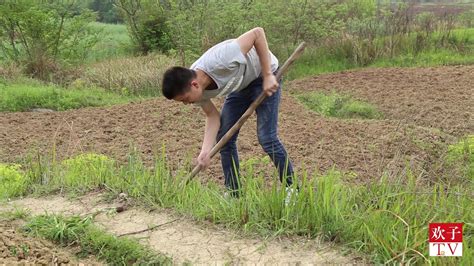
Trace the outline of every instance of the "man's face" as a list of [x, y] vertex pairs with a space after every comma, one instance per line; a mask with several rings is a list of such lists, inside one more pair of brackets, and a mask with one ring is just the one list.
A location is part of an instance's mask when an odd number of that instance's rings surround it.
[[175, 97], [174, 100], [179, 101], [184, 103], [182, 104], [189, 104], [194, 103], [200, 100], [202, 96], [202, 91], [199, 87], [199, 85], [196, 81], [192, 81], [190, 87], [190, 89], [186, 92]]

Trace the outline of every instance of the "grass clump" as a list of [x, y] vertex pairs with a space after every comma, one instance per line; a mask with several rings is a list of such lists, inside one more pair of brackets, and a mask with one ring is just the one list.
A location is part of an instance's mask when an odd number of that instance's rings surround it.
[[474, 135], [469, 135], [461, 140], [457, 143], [449, 146], [448, 149], [447, 160], [448, 164], [458, 164], [462, 169], [462, 174], [466, 176], [470, 181], [474, 181]]
[[364, 102], [352, 99], [350, 96], [344, 96], [333, 92], [330, 94], [326, 94], [318, 92], [312, 92], [299, 95], [297, 97], [302, 103], [310, 109], [326, 117], [332, 117], [348, 119], [377, 119], [382, 117], [382, 115], [376, 108], [369, 104]]
[[90, 254], [96, 256], [99, 260], [104, 260], [108, 263], [114, 265], [149, 264], [171, 264], [171, 260], [163, 255], [155, 253], [149, 249], [144, 247], [134, 240], [126, 238], [119, 238], [105, 232], [93, 225], [91, 216], [85, 218], [77, 216], [65, 217], [58, 215], [40, 215], [30, 219], [23, 229], [26, 232], [38, 237], [43, 237], [63, 246], [79, 245], [81, 249], [80, 254], [86, 256]]
[[3, 221], [12, 221], [20, 219], [24, 219], [28, 218], [29, 214], [28, 215], [29, 210], [20, 208], [16, 208], [13, 210], [4, 212], [0, 212], [0, 222]]
[[68, 187], [80, 191], [86, 191], [97, 187], [104, 183], [109, 170], [111, 169], [115, 161], [102, 154], [87, 153], [85, 154], [81, 154], [66, 160], [62, 161], [62, 165], [66, 171], [62, 179], [53, 179], [59, 181], [58, 185], [62, 187]]
[[65, 89], [54, 86], [48, 86], [37, 84], [5, 84], [0, 87], [0, 112], [11, 112], [28, 111], [37, 108], [43, 108], [61, 111], [65, 110], [91, 106], [106, 106], [130, 101], [130, 97], [123, 96], [105, 91], [101, 89], [90, 88], [88, 89]]

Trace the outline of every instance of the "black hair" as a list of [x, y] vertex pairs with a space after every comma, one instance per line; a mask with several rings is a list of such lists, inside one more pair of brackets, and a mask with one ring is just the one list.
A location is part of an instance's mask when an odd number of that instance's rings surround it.
[[191, 80], [196, 77], [195, 71], [184, 67], [175, 66], [170, 68], [165, 72], [163, 76], [162, 87], [162, 94], [168, 99], [173, 99], [177, 96], [187, 92], [189, 89]]

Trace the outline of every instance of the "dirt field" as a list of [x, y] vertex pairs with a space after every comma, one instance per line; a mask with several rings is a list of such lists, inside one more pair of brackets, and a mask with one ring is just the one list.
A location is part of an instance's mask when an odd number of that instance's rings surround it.
[[[298, 171], [305, 169], [311, 172], [328, 170], [332, 167], [357, 174], [350, 182], [370, 182], [378, 179], [382, 173], [403, 177], [404, 167], [408, 165], [417, 171], [424, 172], [424, 177], [428, 180], [442, 174], [442, 168], [435, 165], [443, 155], [447, 144], [455, 142], [458, 138], [474, 132], [474, 66], [452, 66], [439, 68], [369, 69], [316, 76], [286, 84], [280, 112], [280, 134]], [[151, 162], [155, 152], [160, 153], [161, 146], [165, 146], [167, 159], [173, 168], [183, 167], [190, 158], [198, 154], [204, 125], [204, 120], [198, 108], [160, 99], [151, 100], [106, 108], [87, 108], [73, 111], [44, 113], [34, 112], [0, 114], [0, 162], [20, 162], [26, 155], [37, 156], [37, 151], [44, 156], [54, 153], [61, 159], [83, 152], [103, 153], [125, 162], [133, 144], [147, 163]], [[177, 259], [196, 263], [210, 261], [233, 262], [272, 262], [297, 256], [301, 262], [314, 262], [317, 249], [319, 262], [337, 261], [345, 263], [354, 259], [339, 256], [333, 248], [314, 241], [302, 244], [298, 241], [268, 242], [252, 239], [237, 239], [230, 233], [203, 227], [181, 219], [164, 229], [148, 234], [148, 245]], [[358, 99], [372, 103], [384, 113], [384, 120], [345, 120], [325, 118], [308, 110], [292, 96], [311, 91], [334, 91], [348, 93]], [[0, 222], [0, 263], [24, 262], [29, 263], [67, 263], [73, 261], [73, 256], [45, 241], [29, 238], [15, 232], [13, 223]], [[158, 221], [165, 222], [175, 218], [165, 213], [149, 214], [139, 210], [130, 210], [113, 219], [103, 218], [100, 222], [110, 231], [115, 233], [138, 230]], [[98, 205], [71, 202], [59, 197], [52, 199], [28, 199], [16, 202], [21, 206], [31, 208], [39, 213], [53, 209], [61, 212], [80, 213]], [[255, 120], [253, 116], [244, 126], [239, 137], [239, 145], [242, 159], [261, 158], [264, 154], [258, 144], [255, 133]], [[201, 181], [222, 179], [219, 160], [215, 158], [210, 169], [201, 174]], [[193, 243], [208, 238], [207, 249], [198, 249]], [[271, 175], [273, 166], [259, 164], [259, 170]], [[28, 245], [28, 256], [20, 251], [12, 253], [13, 248]], [[33, 206], [44, 206], [41, 210]], [[95, 197], [84, 197], [91, 200]]]
[[[446, 143], [452, 143], [459, 137], [474, 132], [474, 66], [451, 66], [434, 68], [413, 68], [369, 69], [322, 75], [285, 84], [280, 113], [280, 137], [285, 144], [297, 170], [320, 171], [324, 172], [332, 167], [357, 174], [353, 181], [370, 181], [378, 178], [384, 172], [390, 175], [403, 175], [404, 168], [409, 165], [416, 170], [424, 170], [428, 177], [435, 175], [433, 165], [443, 153]], [[29, 154], [34, 154], [37, 149], [42, 154], [50, 154], [54, 149], [60, 159], [79, 153], [90, 151], [105, 154], [124, 161], [133, 144], [146, 161], [150, 162], [155, 152], [159, 153], [163, 144], [166, 148], [166, 156], [173, 168], [179, 168], [199, 153], [204, 124], [202, 112], [198, 107], [189, 106], [160, 98], [151, 100], [106, 108], [88, 108], [63, 112], [42, 113], [38, 112], [10, 113], [0, 113], [0, 155], [3, 162], [14, 162]], [[332, 91], [350, 94], [359, 99], [373, 104], [384, 113], [385, 120], [345, 120], [326, 118], [308, 110], [294, 98], [293, 94], [309, 91]], [[255, 131], [255, 120], [253, 116], [244, 126], [239, 137], [240, 156], [243, 160], [265, 156], [258, 144]], [[222, 179], [220, 161], [217, 157], [210, 168], [201, 175], [201, 180]], [[272, 165], [262, 165], [260, 169], [269, 175], [273, 172]]]

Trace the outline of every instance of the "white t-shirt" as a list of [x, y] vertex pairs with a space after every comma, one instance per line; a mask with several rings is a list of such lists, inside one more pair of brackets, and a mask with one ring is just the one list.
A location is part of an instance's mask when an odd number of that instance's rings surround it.
[[[241, 51], [240, 47], [235, 39], [230, 39], [217, 44], [204, 53], [197, 61], [192, 64], [190, 68], [194, 70], [200, 69], [210, 76], [217, 85], [217, 89], [211, 90], [204, 90], [202, 99], [195, 104], [202, 105], [203, 102], [215, 97], [226, 96], [232, 92], [241, 90], [245, 88], [254, 80], [260, 76], [261, 72], [261, 67], [258, 55], [254, 46], [245, 56]], [[271, 71], [274, 72], [278, 69], [278, 60], [270, 51], [271, 63]]]

